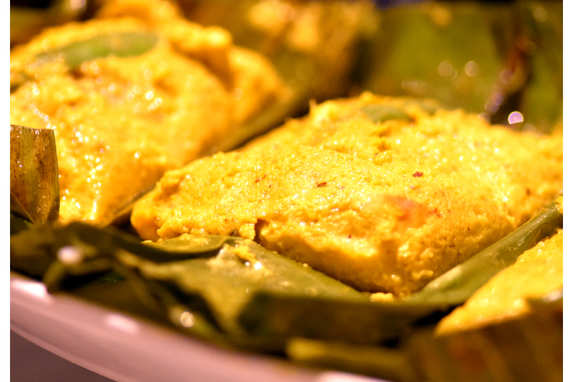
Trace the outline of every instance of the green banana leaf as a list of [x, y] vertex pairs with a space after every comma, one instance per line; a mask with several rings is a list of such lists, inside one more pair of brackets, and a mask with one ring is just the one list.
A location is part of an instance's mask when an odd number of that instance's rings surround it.
[[144, 258], [151, 258], [161, 262], [186, 259], [204, 256], [212, 256], [225, 242], [219, 238], [204, 237], [197, 241], [187, 240], [183, 243], [176, 241], [168, 241], [160, 245], [143, 244], [136, 238], [110, 227], [103, 229], [80, 223], [73, 223], [67, 226], [36, 225], [11, 235], [11, 268], [29, 276], [42, 279], [50, 292], [65, 289], [99, 304], [139, 315], [156, 322], [169, 323], [179, 330], [197, 337], [217, 343], [223, 343], [220, 334], [211, 321], [203, 317], [202, 312], [196, 311], [182, 303], [172, 292], [152, 281], [143, 279], [136, 270], [123, 266], [116, 258], [120, 251], [134, 251]]
[[[532, 1], [501, 4], [470, 2], [451, 2], [439, 1], [380, 10], [376, 13], [377, 21], [373, 34], [365, 43], [356, 70], [358, 87], [384, 95], [433, 97], [445, 106], [482, 114], [494, 123], [512, 124], [513, 128], [550, 132], [562, 118], [562, 55], [563, 47], [562, 24], [562, 1]], [[519, 112], [516, 119], [509, 118], [511, 112]]]
[[56, 220], [59, 212], [59, 196], [58, 167], [54, 131], [49, 129], [35, 129], [11, 125], [10, 130], [10, 201], [11, 211], [34, 223], [43, 223]]
[[267, 291], [274, 294], [302, 296], [328, 296], [334, 298], [339, 298], [347, 296], [365, 300], [366, 297], [347, 286], [323, 274], [294, 261], [267, 250], [254, 243], [235, 238], [231, 243], [222, 248], [217, 255], [209, 259], [195, 259], [177, 263], [159, 264], [143, 261], [134, 255], [123, 255], [121, 262], [135, 268], [147, 279], [156, 281], [189, 296], [198, 295], [202, 296], [212, 310], [220, 327], [232, 334], [242, 335], [242, 331], [235, 319], [255, 291]]
[[511, 20], [509, 6], [487, 6], [475, 3], [438, 3], [397, 7], [377, 12], [378, 24], [373, 37], [368, 42], [361, 59], [359, 80], [363, 88], [380, 94], [425, 97], [432, 97], [449, 107], [462, 107], [467, 111], [482, 112], [487, 98], [491, 92], [503, 63], [490, 27], [490, 19], [493, 15], [508, 16], [506, 20]]
[[[456, 278], [445, 275], [446, 282], [440, 281], [410, 298], [382, 303], [370, 302], [368, 294], [358, 292], [334, 279], [245, 239], [213, 236], [195, 237], [188, 235], [155, 243], [140, 243], [137, 238], [110, 228], [102, 229], [81, 223], [73, 223], [65, 227], [39, 226], [17, 233], [11, 237], [11, 264], [14, 269], [43, 279], [50, 291], [65, 289], [70, 280], [76, 283], [113, 271], [127, 279], [147, 306], [163, 312], [172, 323], [181, 326], [179, 316], [185, 312], [199, 315], [230, 342], [242, 346], [268, 349], [282, 346], [286, 339], [293, 336], [367, 344], [378, 344], [385, 340], [402, 336], [431, 314], [446, 311], [470, 295], [498, 270], [512, 263], [519, 254], [561, 224], [561, 214], [553, 206], [492, 247], [486, 249], [455, 269]], [[465, 277], [472, 281], [464, 284]], [[202, 337], [214, 335], [197, 334]]]
[[73, 223], [65, 227], [38, 226], [11, 236], [11, 264], [13, 268], [31, 276], [41, 277], [51, 292], [65, 287], [67, 281], [108, 272], [112, 270], [128, 279], [148, 306], [163, 310], [170, 317], [186, 310], [205, 315], [212, 325], [229, 334], [237, 342], [252, 342], [242, 338], [243, 331], [235, 320], [254, 291], [263, 290], [284, 294], [306, 296], [349, 296], [366, 301], [367, 297], [347, 286], [323, 274], [243, 239], [219, 237], [202, 237], [195, 240], [188, 236], [152, 244], [138, 243], [136, 239], [111, 228], [101, 229], [81, 223]]
[[11, 236], [11, 266], [20, 271], [33, 276], [40, 276], [47, 272], [49, 268], [43, 268], [38, 272], [31, 272], [29, 267], [37, 267], [38, 259], [44, 258], [53, 261], [57, 261], [61, 248], [72, 249], [76, 256], [73, 262], [69, 263], [70, 270], [76, 265], [84, 267], [83, 264], [95, 261], [113, 259], [120, 250], [135, 253], [142, 259], [147, 259], [158, 263], [190, 259], [200, 257], [212, 257], [226, 243], [226, 238], [208, 236], [195, 240], [189, 238], [183, 243], [178, 239], [164, 241], [160, 244], [149, 244], [141, 243], [139, 239], [133, 236], [122, 232], [112, 227], [100, 228], [83, 223], [75, 222], [66, 226], [42, 225], [34, 225]]
[[31, 223], [27, 220], [11, 212], [10, 215], [10, 235], [13, 235], [20, 232], [28, 229], [31, 227]]
[[341, 342], [313, 340], [304, 338], [293, 338], [288, 341], [286, 348], [287, 357], [298, 364], [313, 367], [344, 370], [350, 372], [362, 374], [394, 381], [414, 381], [414, 374], [407, 355], [403, 349], [387, 347], [350, 344]]
[[444, 306], [421, 302], [417, 303], [403, 303], [399, 301], [386, 303], [372, 302], [366, 299], [344, 298], [329, 298], [310, 296], [287, 296], [258, 291], [244, 308], [239, 319], [241, 324], [250, 335], [262, 337], [301, 337], [319, 339], [328, 339], [347, 343], [366, 344], [378, 344], [386, 340], [398, 337], [404, 334], [416, 320], [429, 315], [433, 312], [445, 310]]
[[562, 362], [562, 343], [563, 337], [562, 306], [563, 300], [561, 291], [529, 303], [533, 308], [532, 313], [511, 320], [445, 336], [436, 337], [430, 327], [413, 332], [399, 344], [392, 346], [375, 346], [355, 345], [346, 343], [295, 338], [290, 339], [286, 348], [288, 358], [303, 365], [324, 368], [335, 368], [396, 381], [459, 381], [463, 380], [480, 381], [561, 381], [563, 369]]

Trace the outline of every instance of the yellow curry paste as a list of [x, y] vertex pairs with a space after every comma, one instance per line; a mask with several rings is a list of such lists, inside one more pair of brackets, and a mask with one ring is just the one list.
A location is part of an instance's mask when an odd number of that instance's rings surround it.
[[406, 295], [510, 232], [552, 200], [562, 189], [562, 140], [560, 136], [546, 137], [530, 133], [518, 133], [501, 126], [491, 126], [478, 116], [459, 111], [435, 110], [424, 102], [376, 96], [366, 93], [355, 99], [329, 101], [313, 107], [308, 117], [291, 121], [240, 151], [217, 155], [195, 161], [183, 168], [166, 173], [150, 194], [136, 204], [132, 216], [132, 223], [142, 237], [148, 239], [168, 238], [187, 233], [231, 234], [253, 239], [266, 247], [296, 259], [360, 289]]
[[[230, 35], [224, 30], [214, 27], [206, 28], [190, 23], [179, 17], [175, 9], [167, 6], [154, 13], [134, 12], [139, 18], [128, 18], [118, 14], [99, 15], [108, 18], [79, 23], [72, 23], [45, 31], [27, 44], [11, 52], [11, 108], [11, 123], [36, 128], [55, 129], [59, 168], [61, 201], [60, 221], [80, 220], [100, 224], [108, 224], [115, 214], [143, 192], [149, 190], [165, 170], [179, 167], [197, 157], [213, 151], [220, 139], [263, 110], [270, 103], [286, 95], [286, 89], [270, 64], [262, 57], [252, 52], [233, 46]], [[77, 68], [69, 69], [63, 58], [39, 61], [39, 55], [92, 37], [125, 32], [149, 32], [158, 34], [158, 41], [152, 49], [140, 55], [129, 57], [109, 56], [86, 61]]]

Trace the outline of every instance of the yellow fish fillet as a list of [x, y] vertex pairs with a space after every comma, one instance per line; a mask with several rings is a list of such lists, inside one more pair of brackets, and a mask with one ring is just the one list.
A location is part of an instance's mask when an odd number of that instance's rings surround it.
[[[83, 23], [72, 23], [45, 31], [30, 42], [11, 51], [11, 87], [15, 87], [10, 96], [11, 123], [36, 128], [55, 129], [59, 169], [61, 198], [60, 222], [79, 220], [100, 224], [108, 224], [118, 212], [140, 194], [150, 189], [166, 170], [179, 167], [197, 157], [212, 151], [219, 141], [272, 104], [288, 97], [288, 91], [268, 61], [258, 54], [233, 46], [230, 34], [219, 28], [202, 28], [168, 12], [159, 20], [139, 19], [124, 17], [94, 20]], [[63, 59], [37, 60], [44, 53], [99, 36], [133, 33], [155, 33], [159, 39], [152, 49], [139, 55], [126, 57], [108, 56], [87, 61], [76, 68], [69, 68]]]
[[167, 172], [149, 195], [137, 203], [132, 214], [132, 224], [143, 238], [155, 240], [190, 233], [237, 235], [255, 240], [266, 247], [298, 260], [362, 290], [391, 293], [401, 296], [414, 292], [439, 275], [515, 229], [552, 200], [562, 190], [562, 137], [513, 132], [509, 127], [492, 126], [475, 114], [437, 109], [427, 102], [376, 96], [366, 93], [357, 98], [330, 101], [313, 107], [307, 117], [290, 122], [240, 151], [217, 155], [195, 161], [181, 169]]

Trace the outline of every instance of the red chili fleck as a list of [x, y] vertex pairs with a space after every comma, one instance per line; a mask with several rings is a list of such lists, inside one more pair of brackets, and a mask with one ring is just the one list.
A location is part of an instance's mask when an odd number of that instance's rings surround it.
[[423, 172], [417, 171], [413, 174], [413, 177], [421, 177], [423, 176]]
[[316, 187], [323, 187], [327, 185], [327, 182], [321, 182], [317, 184]]

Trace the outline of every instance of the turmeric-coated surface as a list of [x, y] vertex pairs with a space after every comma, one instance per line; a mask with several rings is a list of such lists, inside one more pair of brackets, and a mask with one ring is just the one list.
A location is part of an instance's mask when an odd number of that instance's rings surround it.
[[479, 117], [459, 111], [438, 110], [429, 102], [381, 97], [366, 93], [357, 98], [331, 101], [313, 107], [308, 117], [292, 121], [241, 150], [198, 160], [181, 169], [167, 172], [152, 192], [135, 205], [131, 222], [144, 239], [169, 238], [185, 233], [231, 234], [253, 239], [264, 246], [296, 259], [360, 289], [406, 295], [510, 232], [551, 201], [562, 189], [562, 138], [557, 135], [549, 137], [512, 131], [507, 127], [491, 126]]
[[[61, 201], [60, 222], [80, 220], [100, 224], [108, 224], [118, 212], [135, 198], [152, 187], [165, 170], [179, 167], [199, 156], [212, 151], [222, 138], [262, 111], [267, 105], [284, 96], [285, 88], [269, 62], [255, 53], [233, 46], [230, 34], [217, 27], [206, 28], [187, 22], [166, 1], [153, 12], [141, 2], [123, 2], [135, 17], [123, 17], [119, 9], [99, 17], [111, 17], [80, 23], [72, 23], [45, 31], [30, 42], [11, 51], [11, 123], [36, 128], [49, 128], [55, 130], [59, 169]], [[140, 54], [123, 56], [113, 54], [84, 61], [77, 67], [71, 67], [64, 54], [45, 56], [52, 52], [100, 37], [111, 38], [131, 33], [157, 35], [157, 41], [151, 49]], [[84, 54], [76, 47], [75, 53]], [[92, 46], [87, 51], [99, 49]]]
[[563, 288], [563, 231], [559, 230], [555, 235], [540, 242], [534, 247], [523, 253], [515, 263], [497, 274], [484, 285], [463, 305], [444, 318], [437, 327], [437, 333], [442, 334], [471, 329], [511, 319], [529, 313], [531, 309], [527, 301], [528, 298], [541, 298], [553, 292]]

